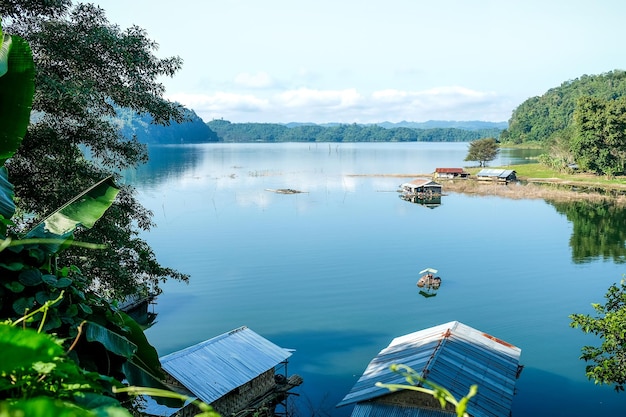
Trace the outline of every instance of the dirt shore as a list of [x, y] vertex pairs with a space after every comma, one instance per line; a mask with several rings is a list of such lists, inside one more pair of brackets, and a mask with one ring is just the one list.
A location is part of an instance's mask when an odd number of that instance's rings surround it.
[[[444, 179], [438, 178], [433, 180], [442, 185], [444, 195], [453, 192], [457, 193], [481, 195], [492, 195], [515, 199], [541, 199], [553, 201], [577, 201], [610, 202], [620, 205], [626, 206], [626, 186], [617, 184], [609, 186], [585, 181], [578, 182], [574, 181], [566, 181], [555, 178], [542, 179], [528, 178], [520, 178], [516, 181], [505, 184], [488, 181], [481, 181], [474, 179]], [[433, 178], [432, 174], [357, 174], [352, 176], [374, 176], [404, 178]]]
[[570, 182], [548, 181], [527, 181], [523, 179], [505, 184], [501, 184], [488, 181], [480, 181], [479, 180], [449, 180], [437, 181], [442, 184], [444, 193], [449, 192], [482, 195], [494, 195], [514, 199], [541, 199], [555, 201], [576, 201], [611, 202], [621, 205], [626, 205], [626, 196], [617, 190], [601, 188], [587, 184], [574, 184]]

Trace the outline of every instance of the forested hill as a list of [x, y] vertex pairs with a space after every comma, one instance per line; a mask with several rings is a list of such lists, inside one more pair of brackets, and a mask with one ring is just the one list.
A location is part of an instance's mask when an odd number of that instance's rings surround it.
[[[489, 122], [470, 122], [473, 123], [485, 123], [484, 128], [468, 129], [435, 127], [437, 128], [394, 127], [386, 128], [379, 125], [337, 124], [320, 125], [314, 124], [301, 124], [293, 123], [288, 125], [267, 123], [233, 123], [223, 120], [214, 120], [206, 124], [216, 132], [221, 142], [227, 142], [410, 142], [414, 141], [449, 142], [465, 142], [487, 137], [499, 138], [501, 132], [504, 127], [500, 124], [489, 124]], [[454, 122], [441, 122], [445, 123], [456, 123]]]
[[184, 115], [190, 120], [182, 123], [174, 122], [167, 126], [153, 124], [150, 115], [137, 116], [132, 110], [117, 108], [117, 117], [114, 121], [120, 128], [123, 134], [128, 137], [136, 136], [137, 140], [142, 143], [151, 144], [174, 144], [197, 143], [215, 142], [219, 141], [217, 134], [209, 128], [205, 122], [192, 110], [184, 109]]
[[626, 96], [626, 72], [622, 70], [616, 70], [598, 75], [584, 75], [577, 79], [564, 82], [560, 86], [551, 89], [541, 96], [529, 98], [515, 109], [510, 120], [508, 129], [501, 133], [501, 141], [506, 142], [521, 143], [535, 141], [546, 142], [559, 139], [563, 141], [568, 141], [572, 135], [574, 122], [573, 116], [579, 99], [586, 97], [593, 97], [603, 100], [612, 100]]

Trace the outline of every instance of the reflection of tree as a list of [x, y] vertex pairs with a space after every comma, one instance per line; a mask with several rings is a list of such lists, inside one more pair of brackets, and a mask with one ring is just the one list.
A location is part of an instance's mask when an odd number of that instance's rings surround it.
[[201, 161], [203, 153], [195, 146], [162, 146], [154, 145], [149, 147], [149, 163], [140, 166], [135, 170], [129, 170], [123, 174], [128, 180], [132, 181], [133, 185], [138, 187], [148, 183], [153, 184], [157, 184], [173, 176], [181, 176], [187, 171], [198, 165]]
[[577, 263], [583, 263], [597, 258], [610, 259], [617, 263], [626, 263], [626, 208], [618, 206], [612, 203], [596, 203], [584, 201], [574, 202], [550, 202], [560, 214], [564, 214], [573, 225], [573, 232], [570, 241], [573, 261]]

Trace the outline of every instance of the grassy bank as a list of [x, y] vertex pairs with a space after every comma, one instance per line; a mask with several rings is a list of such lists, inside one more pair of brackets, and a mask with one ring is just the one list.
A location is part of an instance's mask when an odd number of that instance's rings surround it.
[[611, 179], [601, 176], [583, 173], [563, 173], [554, 171], [539, 163], [534, 164], [514, 165], [503, 167], [492, 167], [515, 170], [519, 182], [511, 183], [506, 185], [494, 183], [490, 181], [479, 181], [475, 179], [475, 175], [482, 168], [466, 168], [472, 175], [474, 179], [466, 180], [438, 180], [443, 186], [445, 192], [456, 192], [481, 195], [495, 195], [516, 199], [537, 198], [555, 201], [572, 201], [583, 200], [600, 202], [605, 201], [611, 201], [621, 205], [626, 205], [626, 196], [621, 194], [626, 193], [626, 177], [622, 176]]
[[[515, 170], [518, 178], [523, 181], [538, 183], [558, 183], [560, 184], [593, 188], [616, 189], [626, 189], [626, 176], [617, 176], [611, 179], [598, 175], [586, 173], [566, 173], [555, 171], [539, 163], [530, 163], [532, 164], [512, 165], [498, 168]], [[468, 168], [467, 170], [473, 174], [479, 172], [481, 168]]]

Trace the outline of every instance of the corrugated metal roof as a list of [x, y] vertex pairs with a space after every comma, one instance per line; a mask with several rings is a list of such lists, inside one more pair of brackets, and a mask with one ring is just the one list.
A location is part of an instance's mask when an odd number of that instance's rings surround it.
[[427, 379], [448, 389], [457, 399], [466, 395], [471, 385], [475, 384], [479, 386], [478, 394], [469, 403], [468, 412], [475, 417], [510, 415], [521, 350], [514, 346], [456, 321], [444, 324], [396, 338], [371, 361], [363, 374], [351, 390], [338, 405], [339, 406], [365, 401], [389, 394], [389, 389], [375, 387], [375, 382], [406, 384], [404, 377], [388, 369], [393, 364], [402, 364], [410, 367]]
[[401, 187], [413, 188], [424, 187], [438, 187], [441, 185], [428, 178], [418, 178], [414, 180], [406, 183], [402, 183]]
[[456, 417], [456, 412], [446, 411], [442, 409], [432, 409], [412, 407], [407, 407], [396, 405], [372, 403], [361, 403], [356, 405], [350, 417]]
[[461, 174], [465, 172], [463, 168], [436, 168], [435, 172], [440, 173], [456, 173]]
[[276, 366], [291, 356], [291, 352], [278, 346], [246, 327], [242, 327], [160, 358], [163, 369], [167, 372], [208, 405], [224, 395]]
[[514, 170], [494, 169], [482, 169], [481, 171], [477, 173], [477, 176], [489, 177], [493, 177], [506, 178], [513, 174], [515, 172]]
[[409, 184], [420, 186], [431, 183], [433, 183], [433, 181], [431, 179], [427, 178], [418, 178], [413, 180], [408, 183]]

